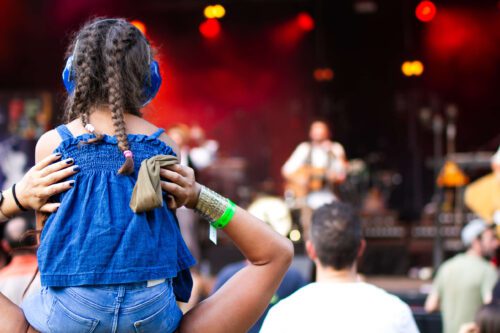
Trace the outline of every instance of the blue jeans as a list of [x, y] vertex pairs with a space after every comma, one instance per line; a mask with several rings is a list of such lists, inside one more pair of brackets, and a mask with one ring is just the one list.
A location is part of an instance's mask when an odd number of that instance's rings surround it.
[[61, 288], [44, 287], [39, 293], [32, 295], [25, 300], [21, 306], [28, 321], [33, 327], [42, 332], [67, 333], [133, 332], [138, 333], [155, 332], [175, 332], [183, 315], [176, 303], [171, 280], [167, 281], [152, 287], [146, 287], [146, 282], [142, 283], [96, 286], [69, 287]]

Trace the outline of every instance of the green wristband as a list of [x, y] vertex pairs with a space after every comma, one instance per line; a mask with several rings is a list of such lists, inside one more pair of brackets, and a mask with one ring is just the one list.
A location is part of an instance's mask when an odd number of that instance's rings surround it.
[[217, 220], [210, 224], [215, 228], [218, 229], [222, 229], [228, 225], [228, 224], [232, 219], [236, 211], [236, 207], [235, 203], [228, 199], [228, 205], [222, 216]]

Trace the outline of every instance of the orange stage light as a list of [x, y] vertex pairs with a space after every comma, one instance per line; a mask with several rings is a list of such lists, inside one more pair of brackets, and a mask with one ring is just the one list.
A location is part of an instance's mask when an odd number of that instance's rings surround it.
[[147, 32], [146, 25], [144, 23], [138, 20], [134, 20], [130, 22], [133, 25], [145, 36], [146, 36], [146, 30]]
[[215, 18], [213, 11], [213, 6], [206, 6], [204, 10], [204, 14], [205, 18], [210, 19]]
[[423, 74], [424, 70], [424, 66], [422, 62], [417, 60], [413, 61], [405, 61], [402, 65], [401, 69], [403, 74], [408, 77], [415, 76], [419, 76]]
[[413, 68], [413, 73], [415, 76], [419, 76], [423, 74], [424, 68], [424, 66], [422, 62], [418, 61], [414, 61], [412, 66]]
[[313, 75], [316, 81], [321, 82], [329, 81], [333, 80], [334, 74], [333, 70], [330, 68], [318, 68], [314, 70]]
[[226, 11], [224, 7], [222, 5], [218, 4], [218, 5], [213, 6], [213, 10], [215, 17], [219, 19], [224, 17], [226, 13]]
[[215, 5], [206, 6], [204, 10], [204, 16], [208, 19], [215, 19], [213, 18], [219, 19], [224, 17], [226, 13], [225, 9], [222, 5], [219, 4]]
[[423, 22], [428, 22], [432, 20], [435, 16], [437, 12], [437, 10], [435, 4], [431, 1], [421, 1], [417, 6], [415, 12], [417, 19]]
[[199, 30], [202, 35], [206, 38], [214, 38], [218, 36], [220, 34], [221, 30], [221, 26], [218, 20], [213, 18], [212, 19], [208, 19], [201, 23], [199, 27]]

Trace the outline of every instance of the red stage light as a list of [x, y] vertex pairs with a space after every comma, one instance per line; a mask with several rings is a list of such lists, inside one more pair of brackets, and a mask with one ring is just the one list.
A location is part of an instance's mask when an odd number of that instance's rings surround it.
[[314, 19], [311, 16], [311, 15], [305, 12], [301, 12], [303, 13], [299, 13], [297, 17], [297, 23], [300, 28], [306, 31], [310, 31], [314, 29], [315, 25]]
[[218, 20], [216, 19], [208, 19], [206, 20], [200, 24], [199, 29], [200, 33], [206, 38], [214, 38], [218, 36], [220, 34], [221, 30], [221, 26]]
[[142, 22], [138, 20], [134, 20], [130, 22], [133, 25], [145, 36], [146, 36], [146, 25]]
[[435, 4], [431, 1], [421, 1], [416, 8], [415, 14], [416, 14], [417, 19], [423, 22], [428, 22], [432, 20], [435, 16], [437, 12], [437, 10]]

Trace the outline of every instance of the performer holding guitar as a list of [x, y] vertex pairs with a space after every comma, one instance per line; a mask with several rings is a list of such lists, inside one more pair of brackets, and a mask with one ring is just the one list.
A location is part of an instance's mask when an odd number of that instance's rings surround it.
[[346, 173], [347, 163], [345, 151], [341, 144], [330, 140], [330, 131], [326, 122], [322, 121], [315, 121], [311, 124], [309, 133], [310, 141], [299, 144], [282, 168], [282, 173], [286, 181], [285, 190], [286, 196], [290, 195], [294, 197], [296, 204], [296, 208], [302, 209], [302, 221], [304, 229], [307, 229], [310, 211], [335, 200], [335, 196], [333, 192], [333, 186], [343, 182], [346, 177]]

